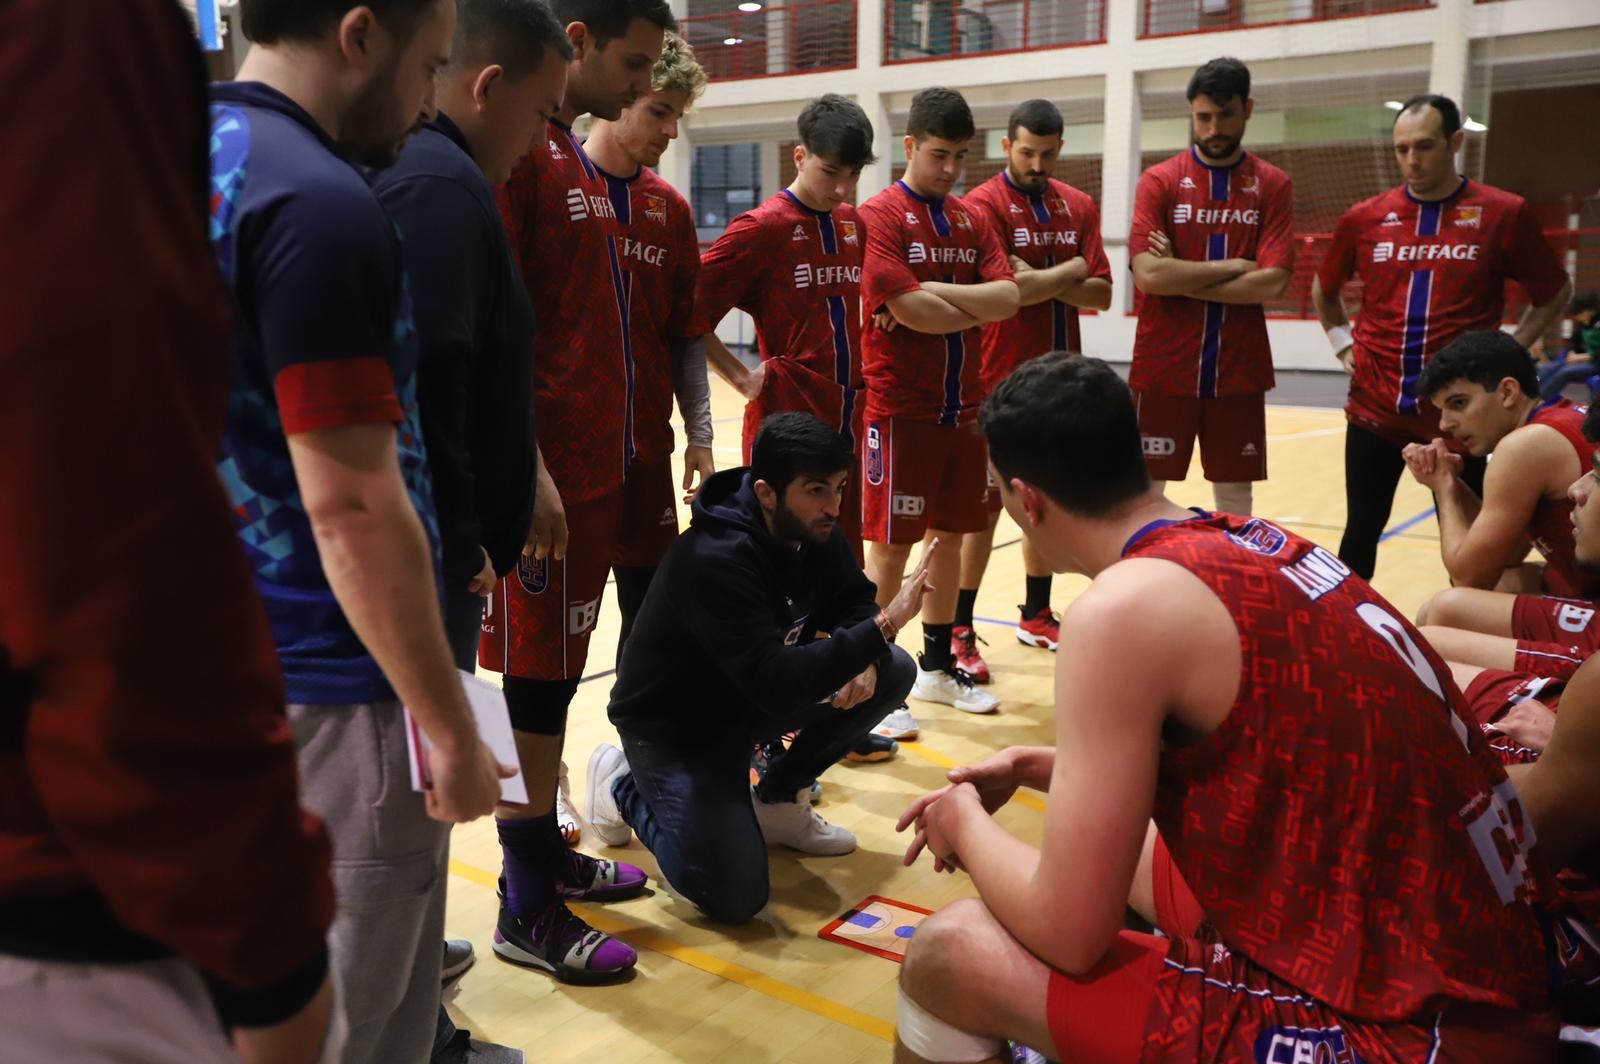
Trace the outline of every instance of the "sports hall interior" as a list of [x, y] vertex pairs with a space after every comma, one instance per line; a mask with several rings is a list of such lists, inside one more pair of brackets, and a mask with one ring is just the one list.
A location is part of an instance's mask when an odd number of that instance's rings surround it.
[[[1256, 106], [1244, 146], [1286, 170], [1295, 183], [1296, 268], [1291, 288], [1267, 310], [1279, 388], [1268, 396], [1269, 479], [1255, 488], [1255, 513], [1334, 550], [1343, 528], [1344, 377], [1330, 354], [1310, 298], [1310, 284], [1336, 219], [1348, 206], [1400, 182], [1387, 141], [1396, 102], [1429, 90], [1462, 100], [1468, 134], [1460, 166], [1467, 175], [1525, 196], [1581, 290], [1600, 288], [1600, 4], [1592, 0], [878, 0], [674, 0], [674, 10], [712, 81], [661, 163], [661, 173], [690, 198], [702, 242], [793, 179], [794, 117], [804, 102], [828, 91], [854, 96], [874, 123], [878, 161], [861, 175], [858, 202], [889, 185], [905, 168], [901, 140], [911, 95], [930, 84], [958, 88], [971, 104], [980, 134], [960, 187], [971, 189], [1006, 165], [999, 144], [1011, 107], [1030, 96], [1050, 98], [1068, 123], [1056, 176], [1097, 199], [1115, 287], [1111, 310], [1083, 316], [1084, 353], [1125, 364], [1136, 328], [1126, 239], [1140, 171], [1189, 144], [1184, 86], [1196, 64], [1230, 54], [1251, 65]], [[1053, 743], [1052, 655], [1013, 638], [1023, 571], [1018, 528], [1003, 514], [975, 615], [1002, 707], [996, 716], [970, 716], [943, 705], [912, 703], [923, 732], [884, 764], [840, 764], [825, 774], [819, 812], [857, 834], [860, 849], [841, 859], [771, 851], [772, 903], [752, 924], [734, 930], [714, 925], [659, 889], [623, 904], [576, 906], [586, 920], [639, 949], [638, 971], [625, 986], [573, 987], [493, 959], [499, 848], [488, 818], [453, 831], [447, 934], [475, 941], [480, 962], [445, 999], [458, 1024], [549, 1063], [596, 1060], [850, 1063], [887, 1060], [894, 1035], [897, 964], [818, 936], [820, 931], [873, 895], [931, 910], [974, 892], [964, 876], [935, 874], [928, 860], [906, 869], [894, 821], [913, 799], [943, 783], [945, 770], [1009, 745]], [[1379, 554], [1374, 586], [1407, 615], [1447, 582], [1428, 490], [1404, 476]], [[585, 756], [597, 743], [618, 741], [606, 715], [618, 621], [613, 595], [606, 599], [568, 727], [567, 752], [574, 794], [583, 794]], [[712, 385], [718, 468], [738, 464], [742, 398], [718, 379]], [[998, 818], [1022, 839], [1038, 842], [1043, 796], [1024, 791]], [[218, 49], [207, 55], [213, 76], [226, 77], [246, 47], [225, 5]], [[730, 348], [754, 359], [752, 323], [736, 310], [717, 329]], [[1198, 459], [1168, 494], [1183, 505], [1210, 506]], [[640, 864], [656, 879], [653, 858], [635, 841], [624, 851], [591, 851]], [[1063, 610], [1088, 582], [1058, 575], [1053, 606]], [[1511, 292], [1508, 322], [1527, 301]]]

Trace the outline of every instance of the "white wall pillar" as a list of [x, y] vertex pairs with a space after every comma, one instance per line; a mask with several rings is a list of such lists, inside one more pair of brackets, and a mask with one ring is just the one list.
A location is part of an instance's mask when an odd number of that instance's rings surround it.
[[[1131, 306], [1131, 276], [1128, 272], [1127, 242], [1130, 228], [1134, 193], [1141, 169], [1141, 107], [1138, 76], [1132, 63], [1114, 65], [1106, 74], [1104, 89], [1104, 134], [1102, 166], [1101, 216], [1102, 236], [1113, 271], [1114, 297], [1111, 314], [1124, 314]], [[1110, 0], [1107, 12], [1107, 39], [1112, 48], [1131, 48], [1136, 38], [1140, 0]]]
[[680, 122], [678, 137], [670, 143], [658, 166], [659, 175], [688, 199], [691, 195], [692, 181], [693, 140], [689, 119]]
[[781, 179], [779, 142], [775, 140], [764, 140], [757, 142], [759, 187], [756, 204], [760, 203], [784, 187]]

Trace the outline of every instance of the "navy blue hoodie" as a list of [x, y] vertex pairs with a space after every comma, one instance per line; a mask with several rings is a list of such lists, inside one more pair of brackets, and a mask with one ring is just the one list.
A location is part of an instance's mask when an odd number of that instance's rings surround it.
[[837, 529], [826, 543], [788, 547], [769, 534], [747, 467], [721, 471], [708, 479], [694, 501], [691, 528], [672, 546], [651, 583], [623, 653], [608, 716], [623, 735], [663, 742], [700, 742], [710, 729], [746, 728], [753, 741], [770, 739], [841, 711], [827, 704], [833, 693], [873, 664], [882, 664], [890, 650], [876, 624], [875, 585], [863, 574], [847, 541]]

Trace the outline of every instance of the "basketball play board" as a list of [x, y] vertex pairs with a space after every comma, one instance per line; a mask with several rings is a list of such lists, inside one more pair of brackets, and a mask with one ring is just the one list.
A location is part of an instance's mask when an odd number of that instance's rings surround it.
[[904, 953], [919, 924], [932, 911], [873, 894], [819, 930], [818, 937], [899, 962], [903, 961]]

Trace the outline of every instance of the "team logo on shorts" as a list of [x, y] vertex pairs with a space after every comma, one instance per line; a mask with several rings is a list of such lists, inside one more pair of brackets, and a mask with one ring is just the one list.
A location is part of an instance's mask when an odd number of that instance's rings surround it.
[[1562, 630], [1573, 633], [1583, 633], [1588, 627], [1596, 612], [1594, 608], [1583, 606], [1573, 602], [1562, 602], [1556, 612], [1557, 623]]
[[1143, 451], [1146, 457], [1166, 457], [1176, 454], [1176, 444], [1174, 439], [1169, 437], [1158, 437], [1145, 435], [1141, 437], [1142, 441]]
[[925, 511], [925, 497], [902, 494], [894, 494], [891, 500], [891, 512], [893, 516], [912, 517], [921, 517]]
[[866, 437], [866, 475], [868, 483], [875, 486], [883, 483], [885, 460], [883, 454], [881, 432], [876, 424], [868, 425]]
[[1267, 556], [1273, 556], [1279, 553], [1287, 542], [1286, 533], [1259, 519], [1252, 519], [1237, 533], [1227, 533], [1228, 538], [1236, 544], [1250, 551]]
[[1276, 1026], [1265, 1030], [1257, 1037], [1254, 1048], [1254, 1060], [1259, 1064], [1361, 1064], [1361, 1059], [1347, 1043], [1342, 1028], [1336, 1026], [1323, 1028]]
[[526, 554], [518, 558], [517, 573], [519, 583], [528, 594], [540, 595], [547, 589], [549, 573], [549, 559], [530, 559]]

